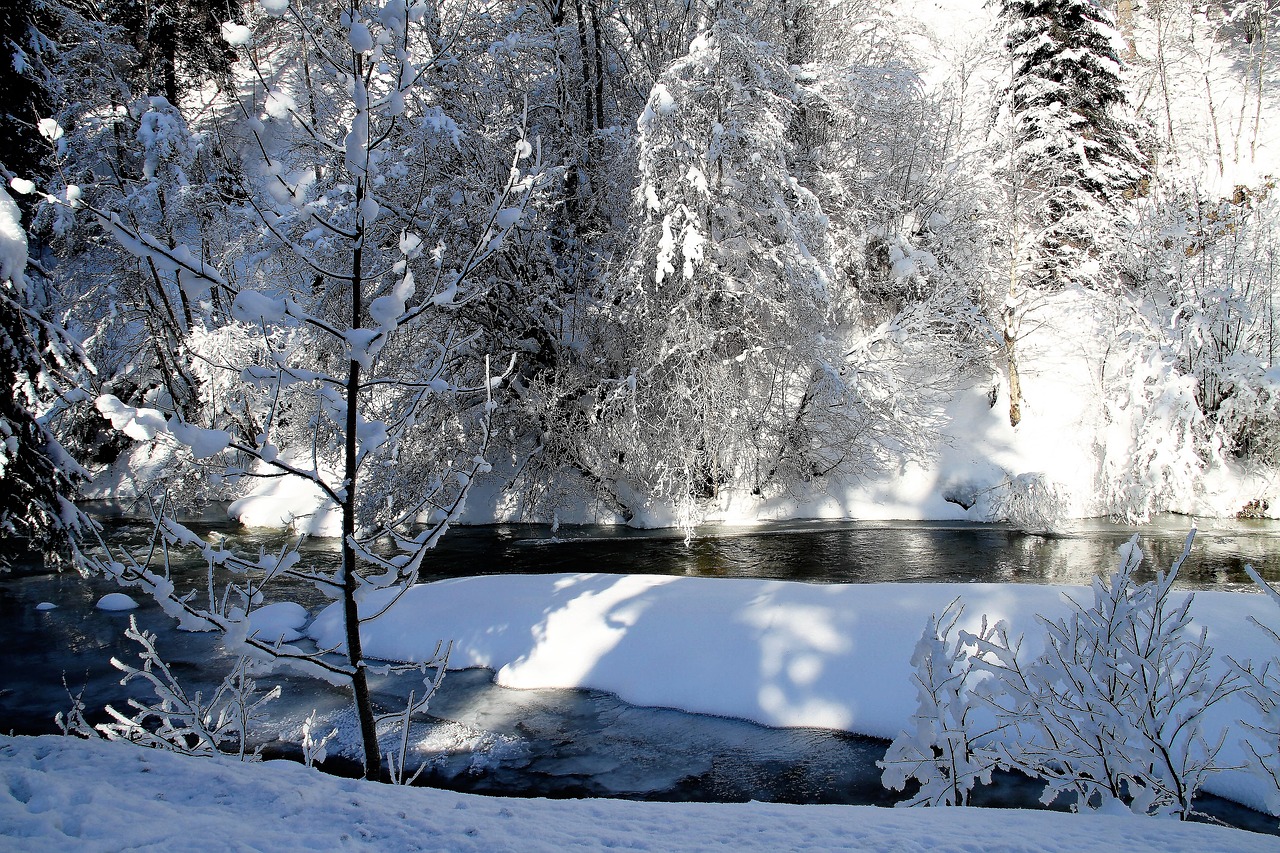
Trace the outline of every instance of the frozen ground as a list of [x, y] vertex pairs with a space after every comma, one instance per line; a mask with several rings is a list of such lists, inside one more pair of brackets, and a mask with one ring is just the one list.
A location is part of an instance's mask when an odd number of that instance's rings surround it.
[[1276, 851], [1278, 839], [1239, 830], [1134, 817], [975, 809], [898, 810], [853, 806], [795, 806], [772, 804], [668, 804], [599, 800], [548, 801], [489, 798], [429, 789], [407, 789], [331, 777], [289, 761], [247, 766], [227, 759], [196, 760], [126, 745], [49, 737], [0, 739], [0, 831], [12, 850], [34, 851], [337, 850], [364, 848], [393, 851], [555, 851], [618, 848], [634, 850], [837, 851], [1025, 851], [1086, 853], [1117, 850], [1180, 853]]

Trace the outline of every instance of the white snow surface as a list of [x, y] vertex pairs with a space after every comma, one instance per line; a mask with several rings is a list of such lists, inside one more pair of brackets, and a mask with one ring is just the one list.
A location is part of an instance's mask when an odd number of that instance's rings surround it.
[[1277, 850], [1277, 839], [1230, 828], [1126, 816], [983, 809], [889, 809], [861, 806], [763, 804], [645, 803], [611, 800], [500, 799], [424, 788], [401, 788], [333, 777], [288, 761], [245, 764], [226, 758], [192, 759], [126, 744], [46, 737], [0, 737], [0, 836], [23, 851], [204, 851], [210, 849], [288, 851], [371, 849], [494, 853], [610, 849], [669, 851], [878, 851], [896, 853], [964, 851], [1066, 853], [1121, 850], [1181, 853], [1228, 850], [1246, 853]]
[[230, 21], [221, 24], [221, 33], [224, 40], [231, 46], [241, 46], [249, 44], [252, 40], [253, 36], [253, 31], [250, 27]]
[[[1067, 596], [1088, 605], [1093, 593], [1085, 587], [996, 584], [815, 584], [764, 580], [631, 575], [561, 574], [451, 579], [413, 587], [383, 615], [361, 627], [365, 653], [384, 660], [419, 661], [429, 660], [439, 640], [454, 641], [451, 668], [485, 667], [494, 671], [497, 684], [514, 688], [596, 688], [614, 693], [630, 703], [747, 719], [768, 725], [826, 727], [893, 739], [917, 707], [909, 660], [928, 618], [960, 595], [967, 608], [959, 628], [976, 632], [983, 616], [1008, 622], [1012, 635], [1026, 634], [1023, 651], [1030, 659], [1041, 651], [1043, 634], [1036, 616], [1057, 619], [1071, 612]], [[1280, 611], [1263, 595], [1207, 591], [1195, 593], [1193, 631], [1205, 626], [1218, 668], [1226, 668], [1225, 655], [1241, 661], [1275, 651], [1251, 618], [1273, 628], [1280, 627]], [[1253, 719], [1253, 711], [1237, 696], [1212, 709], [1207, 725], [1210, 742], [1224, 731], [1223, 764], [1243, 764], [1241, 720]], [[1217, 774], [1207, 789], [1262, 810], [1260, 785], [1241, 771]], [[344, 647], [338, 604], [318, 615], [308, 631], [322, 647]], [[361, 605], [362, 612], [373, 613], [388, 605], [392, 591], [372, 593]]]
[[266, 605], [251, 611], [249, 634], [265, 642], [293, 642], [302, 637], [301, 629], [308, 620], [308, 614], [302, 606], [294, 602], [282, 601]]
[[100, 598], [96, 605], [97, 609], [108, 611], [124, 611], [136, 609], [139, 605], [133, 598], [124, 593], [115, 592], [106, 594]]
[[0, 190], [0, 282], [12, 282], [16, 290], [21, 293], [25, 284], [24, 272], [26, 267], [28, 251], [28, 243], [26, 234], [21, 224], [21, 216], [18, 206], [7, 192]]
[[[310, 536], [333, 537], [340, 536], [341, 516], [336, 506], [315, 483], [301, 477], [289, 476], [263, 479], [245, 496], [228, 505], [228, 516], [248, 527], [285, 528]], [[300, 454], [287, 451], [281, 455], [282, 461], [304, 470], [310, 465], [310, 460]], [[259, 471], [270, 472], [274, 471], [269, 464], [259, 463]]]

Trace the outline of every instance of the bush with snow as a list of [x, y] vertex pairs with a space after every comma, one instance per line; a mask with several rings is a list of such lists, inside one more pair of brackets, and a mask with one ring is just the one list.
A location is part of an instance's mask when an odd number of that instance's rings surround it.
[[912, 656], [918, 704], [910, 719], [910, 726], [894, 739], [879, 765], [885, 787], [899, 792], [913, 779], [919, 786], [916, 793], [897, 805], [966, 806], [975, 784], [990, 784], [992, 771], [999, 765], [998, 753], [991, 749], [974, 721], [982, 712], [971, 675], [974, 658], [955, 629], [964, 609], [958, 597], [940, 614], [931, 616]]
[[207, 756], [225, 753], [236, 754], [242, 760], [257, 760], [258, 752], [249, 752], [250, 727], [262, 716], [261, 707], [281, 694], [278, 686], [261, 695], [256, 695], [256, 684], [249, 675], [250, 661], [242, 655], [207, 702], [199, 692], [189, 696], [156, 650], [154, 633], [139, 629], [135, 618], [131, 616], [125, 637], [141, 645], [139, 668], [112, 657], [112, 666], [124, 673], [121, 685], [138, 679], [149, 685], [156, 697], [152, 704], [145, 704], [135, 699], [128, 699], [130, 712], [122, 712], [109, 705], [105, 709], [111, 721], [90, 727], [83, 717], [84, 706], [80, 696], [72, 697], [72, 709], [67, 715], [59, 714], [57, 722], [65, 733], [123, 741], [193, 756]]
[[[1243, 693], [1260, 715], [1260, 721], [1248, 724], [1250, 731], [1242, 743], [1251, 760], [1250, 767], [1263, 786], [1265, 803], [1274, 812], [1280, 812], [1280, 656], [1274, 655], [1259, 666], [1249, 659], [1242, 662], [1232, 660], [1231, 665], [1243, 682]], [[1280, 592], [1259, 575], [1251, 565], [1246, 570], [1256, 585], [1280, 607]], [[1280, 634], [1251, 617], [1250, 621], [1276, 644], [1280, 646]]]
[[1119, 805], [1138, 813], [1190, 818], [1195, 794], [1211, 774], [1224, 768], [1216, 759], [1223, 740], [1211, 741], [1205, 731], [1206, 712], [1242, 687], [1236, 672], [1214, 673], [1205, 633], [1191, 634], [1191, 594], [1176, 603], [1170, 595], [1177, 572], [1190, 550], [1193, 530], [1179, 559], [1153, 582], [1138, 585], [1133, 576], [1143, 557], [1136, 536], [1120, 550], [1120, 566], [1108, 581], [1095, 580], [1091, 605], [1072, 600], [1072, 613], [1063, 619], [1040, 618], [1044, 631], [1044, 651], [1030, 662], [1021, 654], [1022, 642], [1002, 620], [949, 639], [960, 612], [952, 607], [930, 622], [913, 658], [920, 701], [913, 728], [895, 738], [883, 763], [886, 785], [900, 790], [909, 778], [920, 782], [920, 791], [906, 804], [962, 805], [976, 780], [988, 781], [993, 766], [1017, 770], [1046, 782], [1042, 801], [1048, 804], [1067, 794], [1075, 810], [1107, 810]]

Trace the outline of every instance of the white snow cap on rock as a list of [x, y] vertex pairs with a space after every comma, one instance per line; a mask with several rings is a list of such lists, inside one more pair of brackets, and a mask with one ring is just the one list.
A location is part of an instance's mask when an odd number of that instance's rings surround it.
[[124, 611], [136, 609], [138, 605], [136, 601], [128, 595], [123, 593], [116, 592], [104, 595], [96, 604], [97, 609], [108, 611]]

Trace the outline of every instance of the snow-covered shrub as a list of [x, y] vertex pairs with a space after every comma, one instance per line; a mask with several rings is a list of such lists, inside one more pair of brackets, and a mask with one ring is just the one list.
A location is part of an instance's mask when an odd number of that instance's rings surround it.
[[1164, 337], [1163, 331], [1135, 305], [1120, 307], [1114, 345], [1121, 357], [1105, 359], [1100, 368], [1104, 399], [1103, 422], [1098, 434], [1100, 511], [1127, 523], [1142, 523], [1154, 513], [1189, 507], [1200, 490], [1206, 459], [1212, 452], [1206, 423], [1197, 400], [1198, 387], [1195, 378], [1182, 372]]
[[1190, 817], [1193, 797], [1210, 774], [1220, 769], [1215, 759], [1222, 742], [1210, 743], [1202, 732], [1204, 712], [1240, 687], [1234, 674], [1211, 675], [1211, 649], [1202, 630], [1199, 636], [1189, 635], [1191, 594], [1177, 602], [1171, 595], [1172, 584], [1191, 547], [1194, 530], [1171, 569], [1152, 582], [1138, 586], [1133, 576], [1143, 557], [1135, 537], [1120, 550], [1120, 566], [1107, 582], [1095, 580], [1091, 606], [1076, 602], [1069, 618], [1045, 621], [1045, 651], [1031, 663], [1018, 660], [1019, 642], [1012, 642], [1001, 624], [984, 636], [965, 634], [962, 639], [977, 646], [972, 668], [988, 671], [994, 680], [988, 694], [998, 719], [1001, 763], [1047, 781], [1043, 802], [1050, 803], [1063, 793], [1075, 793], [1074, 809], [1101, 809], [1120, 802], [1136, 813]]
[[[109, 705], [104, 709], [113, 720], [95, 727], [106, 739], [127, 741], [150, 747], [191, 755], [204, 756], [231, 752], [243, 760], [256, 760], [258, 752], [248, 752], [249, 729], [263, 705], [281, 695], [278, 685], [263, 695], [256, 695], [256, 683], [249, 675], [249, 660], [242, 656], [206, 703], [199, 692], [189, 696], [156, 650], [154, 633], [139, 629], [133, 616], [124, 636], [140, 644], [140, 669], [112, 657], [111, 664], [124, 673], [122, 684], [138, 679], [147, 682], [158, 699], [150, 706], [133, 699], [127, 700], [132, 713], [121, 712]], [[82, 708], [81, 704], [70, 719], [73, 725]]]
[[1004, 521], [1025, 532], [1054, 532], [1069, 515], [1069, 499], [1056, 484], [1041, 472], [1028, 472], [1007, 478], [988, 495], [991, 520]]
[[1280, 366], [1264, 371], [1258, 359], [1252, 356], [1238, 356], [1227, 363], [1224, 375], [1227, 392], [1217, 413], [1216, 426], [1224, 448], [1237, 455], [1260, 463], [1273, 465], [1280, 462]]
[[[1243, 682], [1243, 694], [1261, 715], [1261, 721], [1246, 724], [1251, 731], [1242, 744], [1252, 759], [1248, 768], [1262, 781], [1264, 801], [1273, 813], [1280, 812], [1280, 656], [1274, 655], [1260, 667], [1248, 660], [1243, 662], [1231, 661], [1232, 667]], [[1257, 586], [1279, 606], [1280, 593], [1258, 574], [1252, 566], [1247, 566], [1246, 571]], [[1251, 619], [1275, 644], [1280, 644], [1280, 633]]]
[[1278, 327], [1275, 306], [1275, 275], [1280, 258], [1279, 201], [1272, 180], [1254, 186], [1238, 185], [1227, 196], [1221, 187], [1201, 185], [1196, 179], [1177, 175], [1154, 184], [1150, 197], [1136, 206], [1124, 257], [1125, 277], [1134, 282], [1162, 343], [1175, 360], [1178, 372], [1194, 379], [1196, 406], [1217, 428], [1206, 432], [1228, 451], [1269, 464], [1275, 460], [1277, 415], [1273, 371]]
[[962, 806], [968, 804], [970, 792], [976, 783], [990, 784], [998, 753], [975, 741], [974, 720], [978, 705], [970, 678], [973, 657], [964, 642], [952, 635], [964, 609], [958, 597], [939, 614], [931, 616], [912, 656], [913, 680], [917, 688], [918, 710], [910, 717], [910, 727], [899, 734], [890, 745], [883, 760], [876, 762], [882, 770], [882, 781], [886, 788], [901, 791], [911, 779], [919, 783], [918, 792], [897, 804], [904, 806]]

